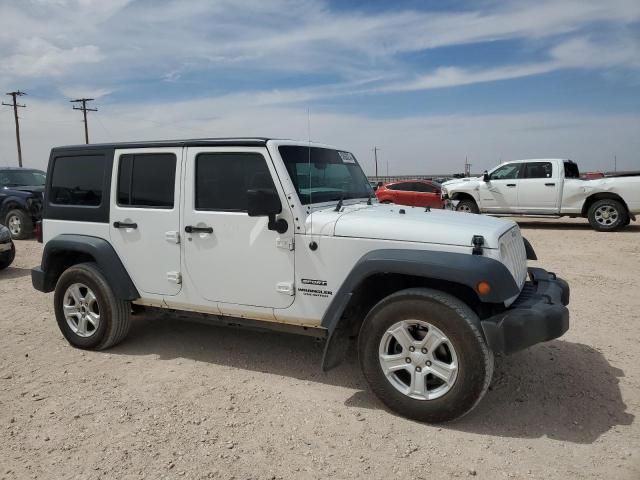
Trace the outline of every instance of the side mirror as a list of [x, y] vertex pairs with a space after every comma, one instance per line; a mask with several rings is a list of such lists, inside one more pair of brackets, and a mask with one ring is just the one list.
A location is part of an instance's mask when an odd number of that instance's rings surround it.
[[483, 174], [483, 181], [485, 182], [489, 182], [490, 180], [490, 178], [488, 172], [485, 170]]
[[276, 220], [275, 216], [282, 212], [282, 206], [278, 195], [276, 189], [251, 189], [247, 191], [247, 209], [248, 215], [252, 217], [267, 216], [269, 220], [268, 224], [268, 228], [282, 234], [286, 232], [288, 228], [287, 220], [281, 219]]

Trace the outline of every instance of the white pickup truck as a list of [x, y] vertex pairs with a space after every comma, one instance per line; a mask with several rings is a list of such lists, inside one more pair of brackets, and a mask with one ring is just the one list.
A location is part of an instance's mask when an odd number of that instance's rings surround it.
[[524, 215], [558, 217], [564, 216], [588, 218], [590, 225], [597, 231], [612, 231], [628, 225], [640, 211], [640, 176], [607, 177], [593, 180], [581, 180], [577, 163], [564, 159], [529, 159], [503, 163], [479, 177], [452, 180], [443, 184], [442, 194], [447, 204], [459, 211], [497, 215]]

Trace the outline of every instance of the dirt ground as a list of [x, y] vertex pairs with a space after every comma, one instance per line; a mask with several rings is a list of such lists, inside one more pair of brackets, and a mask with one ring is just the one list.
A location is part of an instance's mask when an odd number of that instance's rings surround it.
[[54, 321], [52, 297], [32, 290], [29, 269], [39, 263], [42, 246], [32, 241], [17, 242], [18, 253], [13, 267], [0, 273], [0, 478], [83, 479], [193, 478], [249, 479], [332, 478], [439, 479], [449, 478], [640, 479], [640, 334], [640, 223], [621, 232], [608, 234], [591, 231], [584, 221], [525, 221], [520, 224], [538, 253], [540, 265], [561, 275], [571, 284], [571, 330], [562, 338], [498, 360], [490, 392], [471, 414], [454, 423], [432, 426], [403, 419], [386, 410], [367, 388], [355, 358], [328, 374], [320, 372], [321, 346], [311, 338], [222, 328], [152, 316], [136, 317], [129, 337], [119, 346], [104, 352], [85, 352], [69, 347]]

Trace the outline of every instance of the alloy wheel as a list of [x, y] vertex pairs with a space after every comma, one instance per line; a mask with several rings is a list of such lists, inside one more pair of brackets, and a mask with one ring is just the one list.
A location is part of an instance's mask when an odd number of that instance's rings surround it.
[[100, 323], [100, 311], [96, 296], [92, 290], [87, 286], [81, 283], [74, 283], [66, 289], [63, 299], [63, 310], [66, 321], [71, 330], [77, 335], [81, 337], [91, 337], [97, 330]]
[[401, 393], [411, 398], [419, 400], [432, 400], [443, 396], [452, 388], [456, 381], [459, 367], [457, 355], [450, 340], [441, 330], [425, 321], [419, 320], [404, 320], [391, 325], [383, 335], [379, 347], [379, 361], [383, 372], [391, 384]]

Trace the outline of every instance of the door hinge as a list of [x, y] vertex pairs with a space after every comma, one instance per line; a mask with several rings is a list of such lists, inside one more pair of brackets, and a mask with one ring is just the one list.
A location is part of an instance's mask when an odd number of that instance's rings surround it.
[[178, 244], [180, 243], [180, 233], [177, 231], [169, 231], [165, 232], [165, 239], [173, 243]]
[[276, 284], [276, 289], [278, 293], [282, 293], [291, 296], [293, 296], [295, 291], [294, 284], [293, 282], [280, 282]]
[[167, 272], [167, 280], [170, 282], [177, 284], [181, 284], [182, 282], [182, 277], [180, 272], [176, 272], [175, 271], [171, 272]]
[[290, 250], [294, 250], [294, 242], [293, 238], [283, 238], [277, 237], [276, 240], [276, 246], [279, 248]]

